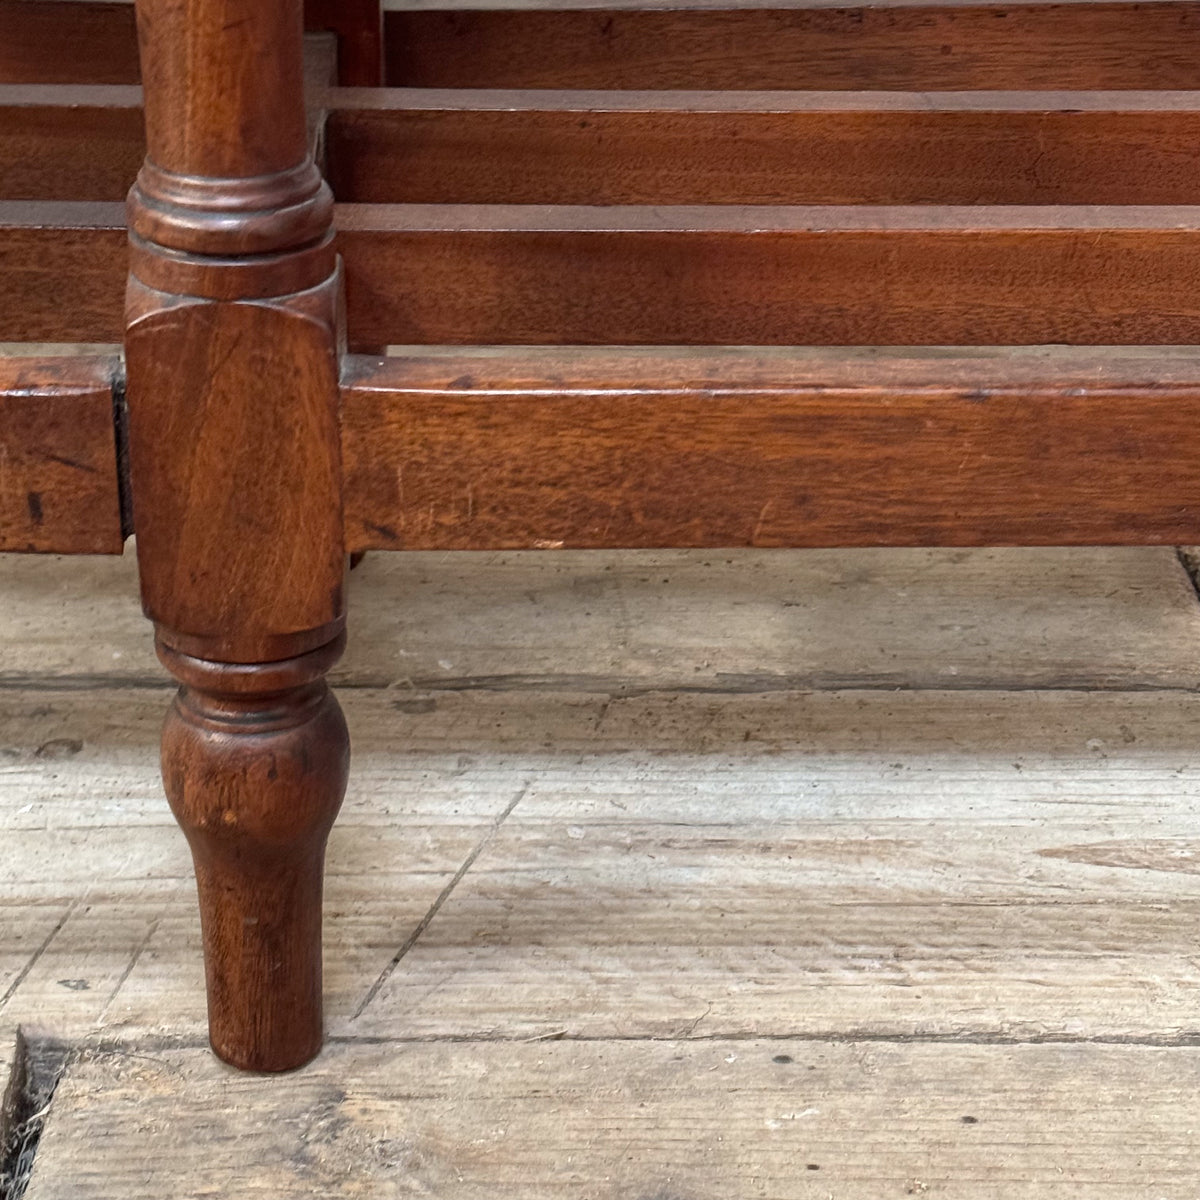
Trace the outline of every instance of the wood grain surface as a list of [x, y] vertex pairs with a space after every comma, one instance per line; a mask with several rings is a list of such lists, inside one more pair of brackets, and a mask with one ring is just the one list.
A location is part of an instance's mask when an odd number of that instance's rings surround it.
[[134, 87], [96, 86], [0, 85], [0, 156], [6, 165], [0, 176], [0, 200], [124, 200], [145, 154], [140, 90]]
[[1123, 358], [1121, 352], [990, 353], [955, 359], [944, 353], [795, 353], [562, 350], [551, 348], [352, 360], [344, 380], [342, 423], [349, 549], [441, 549], [776, 546], [1188, 543], [1200, 537], [1200, 489], [1192, 483], [1200, 444], [1200, 357]]
[[[660, 688], [726, 693], [841, 687], [888, 689], [1194, 691], [1200, 687], [1200, 613], [1191, 582], [1170, 548], [1022, 548], [974, 550], [888, 549], [777, 551], [548, 551], [372, 554], [348, 578], [348, 594], [353, 616], [347, 654], [329, 675], [340, 687], [412, 689], [419, 707], [427, 692], [542, 689], [621, 695]], [[163, 677], [138, 604], [135, 558], [11, 557], [4, 565], [4, 619], [0, 626], [0, 687], [35, 689], [51, 678], [66, 687], [157, 687]], [[80, 636], [80, 629], [105, 628], [104, 642]], [[82, 774], [62, 787], [86, 790]]]
[[[957, 1194], [992, 1200], [1019, 1192], [1033, 1200], [1069, 1200], [1082, 1194], [1124, 1200], [1188, 1200], [1197, 1136], [1177, 1112], [1200, 1080], [1200, 1051], [1136, 1046], [994, 1046], [777, 1041], [615, 1043], [337, 1046], [328, 1059], [265, 1102], [253, 1080], [231, 1080], [194, 1050], [165, 1050], [135, 1057], [109, 1050], [74, 1063], [61, 1087], [29, 1200], [93, 1200], [119, 1193], [134, 1200], [170, 1194], [198, 1196], [239, 1188], [280, 1197], [433, 1194], [453, 1200], [516, 1192], [532, 1200], [754, 1194], [774, 1200], [826, 1200], [830, 1197]], [[137, 1151], [147, 1129], [146, 1096], [163, 1117], [149, 1119], [161, 1151], [152, 1162]]]
[[0, 357], [0, 551], [120, 554], [124, 541], [119, 491], [113, 388], [120, 363], [114, 358], [76, 357]]
[[837, 89], [920, 90], [1055, 88], [1195, 88], [1199, 77], [1191, 48], [1200, 20], [1200, 8], [1191, 3], [1126, 1], [1113, 3], [915, 4], [854, 5], [805, 2], [754, 6], [697, 4], [531, 5], [416, 5], [386, 14], [387, 78], [392, 85], [438, 87]]
[[[35, 1187], [191, 1196], [258, 1182], [270, 1192], [390, 1197], [402, 1177], [455, 1197], [541, 1189], [612, 1195], [699, 1194], [715, 1176], [738, 1195], [743, 1162], [779, 1163], [775, 1195], [823, 1179], [828, 1194], [1012, 1193], [1190, 1199], [1197, 779], [1193, 751], [1198, 605], [1170, 550], [1137, 549], [516, 555], [371, 555], [350, 580], [361, 645], [342, 689], [358, 770], [331, 842], [327, 899], [331, 1057], [286, 1081], [240, 1083], [209, 1062], [204, 1037], [200, 940], [188, 855], [158, 791], [158, 732], [168, 688], [154, 688], [124, 560], [21, 559], [0, 574], [2, 659], [44, 668], [0, 687], [0, 1029], [75, 1039], [77, 1057], [52, 1107]], [[578, 1149], [555, 1094], [586, 1118], [589, 1150]], [[678, 1118], [709, 1151], [662, 1136]], [[813, 1092], [789, 1070], [826, 1081]]]
[[[1200, 178], [1187, 149], [1200, 134], [1200, 110], [1193, 93], [1156, 92], [886, 93], [624, 93], [346, 88], [324, 94], [327, 173], [339, 199], [355, 203], [722, 204], [1073, 204], [1186, 204], [1200, 194]], [[9, 165], [0, 180], [0, 200], [124, 200], [145, 150], [137, 88], [0, 85], [0, 151]]]
[[1191, 204], [1200, 194], [1200, 173], [1187, 149], [1200, 137], [1200, 106], [1195, 93], [1085, 92], [868, 93], [649, 92], [346, 90], [330, 94], [326, 134], [329, 179], [340, 201], [362, 203], [677, 204]]
[[[609, 207], [342, 205], [337, 213], [338, 245], [346, 264], [349, 336], [360, 348], [399, 343], [870, 345], [1021, 344], [1191, 344], [1200, 322], [1200, 209], [1193, 207], [838, 207]], [[122, 209], [114, 204], [0, 202], [0, 262], [9, 284], [0, 296], [0, 326], [11, 340], [119, 340], [126, 250]]]

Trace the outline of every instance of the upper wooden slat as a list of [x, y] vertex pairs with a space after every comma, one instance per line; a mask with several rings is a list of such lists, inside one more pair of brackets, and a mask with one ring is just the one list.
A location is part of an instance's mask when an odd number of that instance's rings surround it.
[[[678, 207], [424, 206], [342, 205], [336, 217], [346, 270], [350, 337], [357, 346], [411, 343], [864, 345], [883, 344], [1188, 344], [1200, 342], [1200, 207], [946, 207], [942, 206]], [[119, 341], [126, 257], [123, 208], [117, 205], [2, 203], [0, 207], [0, 336], [10, 340]]]
[[[133, 84], [140, 79], [134, 0], [1, 0], [0, 5], [0, 83]], [[382, 30], [379, 0], [305, 0], [306, 27], [313, 31], [330, 31], [337, 35], [340, 78], [348, 85], [378, 86], [382, 81]]]
[[0, 4], [0, 83], [129, 84], [139, 79], [138, 53], [134, 10], [131, 3], [108, 3], [95, 0], [3, 0]]
[[403, 86], [679, 89], [886, 89], [891, 90], [1192, 88], [1200, 85], [1200, 63], [1194, 50], [1200, 33], [1200, 4], [1175, 0], [1125, 0], [1115, 3], [966, 3], [835, 5], [807, 2], [758, 6], [675, 4], [505, 8], [454, 3], [387, 13], [387, 82]]
[[401, 90], [347, 89], [330, 93], [326, 133], [327, 171], [339, 200], [371, 203], [684, 204], [1183, 204], [1200, 202], [1200, 92], [987, 92], [941, 93], [831, 92], [632, 92]]
[[84, 357], [0, 357], [0, 551], [28, 551], [62, 553], [121, 553], [123, 542], [112, 387], [120, 365], [116, 359]]
[[[338, 198], [351, 202], [590, 204], [913, 204], [1185, 204], [1200, 198], [1200, 92], [708, 93], [332, 89], [325, 97], [327, 168]], [[134, 87], [0, 85], [0, 200], [122, 200], [145, 153], [139, 90]]]
[[[385, 51], [388, 82], [398, 85], [488, 87], [833, 89], [1191, 88], [1200, 80], [1193, 48], [1200, 26], [1198, 0], [1123, 0], [1113, 3], [1039, 2], [1010, 5], [969, 0], [855, 5], [839, 0], [777, 0], [771, 5], [747, 9], [722, 0], [613, 0], [602, 4], [561, 0], [551, 8], [447, 0], [437, 5], [386, 13]], [[0, 82], [133, 83], [139, 76], [132, 4], [87, 0], [5, 0], [0, 5]], [[373, 5], [356, 0], [353, 19], [325, 0], [309, 4], [310, 27], [338, 30], [347, 82], [369, 81], [372, 29], [357, 34]]]
[[419, 351], [395, 360], [351, 360], [343, 389], [343, 445], [349, 549], [416, 549], [1168, 543], [1192, 541], [1200, 532], [1200, 351], [1155, 355], [1124, 350], [980, 351], [629, 350], [544, 348]]

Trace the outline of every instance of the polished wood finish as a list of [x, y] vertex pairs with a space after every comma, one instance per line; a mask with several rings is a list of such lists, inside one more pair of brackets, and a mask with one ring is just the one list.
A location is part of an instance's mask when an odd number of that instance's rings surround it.
[[378, 87], [384, 84], [384, 56], [382, 0], [305, 0], [305, 23], [308, 30], [330, 30], [338, 36], [338, 79], [342, 85], [353, 87]]
[[751, 7], [730, 3], [629, 2], [599, 6], [492, 8], [471, 0], [387, 13], [387, 81], [394, 86], [451, 87], [666, 89], [813, 89], [888, 90], [1196, 88], [1200, 79], [1194, 47], [1200, 28], [1200, 5], [1172, 0], [1121, 0], [1109, 3], [880, 3], [861, 5], [803, 1]]
[[[336, 213], [339, 247], [346, 264], [348, 333], [355, 348], [399, 344], [617, 344], [902, 345], [1075, 343], [1080, 344], [1186, 344], [1197, 340], [1200, 315], [1200, 207], [712, 207], [348, 206]], [[17, 337], [58, 342], [73, 335], [109, 342], [120, 334], [112, 290], [124, 265], [119, 209], [111, 205], [40, 205], [0, 203], [0, 264], [12, 286], [0, 294], [0, 322]], [[251, 284], [244, 263], [220, 268], [230, 298]], [[285, 263], [273, 266], [286, 281], [304, 278]]]
[[242, 1068], [272, 1071], [298, 1066], [318, 1052], [322, 1038], [321, 908], [324, 848], [346, 785], [350, 744], [341, 711], [323, 676], [342, 653], [342, 638], [305, 655], [260, 666], [232, 666], [196, 659], [175, 650], [159, 636], [159, 658], [182, 685], [165, 723], [162, 751], [164, 781], [170, 804], [192, 848], [201, 903], [212, 1046], [223, 1059]]
[[0, 358], [0, 551], [120, 554], [124, 543], [114, 416], [114, 383], [120, 371], [116, 358], [72, 357]]
[[309, 155], [303, 92], [300, 0], [139, 0], [148, 155], [129, 200], [131, 266], [126, 315], [130, 461], [143, 605], [155, 624], [160, 657], [182, 685], [162, 740], [167, 795], [193, 849], [202, 910], [212, 1045], [231, 1064], [258, 1070], [288, 1070], [310, 1059], [321, 1043], [320, 903], [324, 843], [345, 789], [349, 737], [323, 675], [341, 653], [344, 618], [337, 376], [341, 279], [331, 247], [331, 198]]
[[[141, 80], [133, 0], [4, 0], [0, 5], [0, 83], [132, 84]], [[340, 78], [345, 85], [378, 86], [383, 82], [382, 67], [383, 43], [380, 0], [305, 0], [305, 24], [310, 31], [329, 30], [337, 35]]]
[[139, 78], [135, 17], [132, 3], [101, 0], [3, 0], [0, 4], [0, 83], [125, 84], [135, 82]]
[[523, 206], [343, 206], [338, 215], [339, 243], [346, 260], [350, 335], [356, 346], [408, 343], [863, 345], [877, 344], [1190, 343], [1200, 329], [1200, 208], [703, 207], [562, 208]]
[[357, 203], [602, 204], [953, 204], [1191, 204], [1200, 198], [1200, 164], [1191, 149], [1200, 142], [1200, 100], [1195, 92], [977, 92], [922, 95], [889, 93], [472, 91], [344, 90], [330, 94], [326, 131], [327, 174], [338, 200]]
[[1134, 354], [1128, 351], [918, 351], [572, 350], [442, 351], [384, 360], [353, 359], [342, 391], [348, 546], [352, 549], [414, 549], [1192, 543], [1200, 534], [1200, 354]]
[[140, 89], [130, 86], [85, 86], [0, 85], [0, 161], [5, 164], [0, 176], [0, 200], [54, 201], [59, 200], [124, 200], [145, 155]]
[[122, 293], [128, 258], [123, 209], [115, 204], [17, 201], [0, 203], [0, 327], [11, 341], [117, 343], [123, 335]]
[[[321, 94], [327, 176], [339, 200], [358, 203], [687, 204], [1186, 204], [1200, 196], [1200, 167], [1189, 149], [1200, 140], [1200, 102], [1193, 92], [944, 93], [929, 95], [878, 93], [608, 93], [561, 91], [475, 91], [344, 89]], [[145, 155], [139, 90], [132, 88], [0, 86], [0, 200], [123, 200]]]

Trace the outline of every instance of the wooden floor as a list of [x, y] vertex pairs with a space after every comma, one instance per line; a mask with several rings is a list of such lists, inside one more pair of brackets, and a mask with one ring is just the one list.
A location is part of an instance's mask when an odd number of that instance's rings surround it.
[[352, 645], [337, 675], [355, 746], [354, 776], [329, 852], [326, 960], [330, 1047], [312, 1067], [283, 1079], [237, 1076], [204, 1050], [202, 970], [188, 855], [158, 790], [156, 733], [169, 695], [137, 607], [132, 560], [0, 559], [0, 1067], [31, 1063], [42, 1088], [11, 1088], [10, 1110], [49, 1100], [27, 1200], [271, 1197], [612, 1200], [867, 1200], [912, 1196], [1196, 1200], [1200, 1190], [1200, 767], [1195, 751], [1200, 665], [1200, 602], [1172, 550], [962, 551], [372, 555], [351, 579]]

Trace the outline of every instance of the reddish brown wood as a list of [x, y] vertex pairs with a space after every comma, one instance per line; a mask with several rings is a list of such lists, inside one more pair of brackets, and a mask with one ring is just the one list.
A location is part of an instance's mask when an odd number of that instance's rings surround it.
[[5, 338], [13, 341], [115, 343], [122, 339], [122, 292], [128, 257], [123, 208], [116, 204], [84, 204], [64, 202], [0, 202], [0, 328]]
[[[1189, 149], [1200, 140], [1200, 101], [1195, 93], [943, 93], [936, 96], [882, 93], [698, 93], [480, 92], [344, 89], [325, 94], [328, 175], [339, 199], [352, 202], [615, 204], [745, 203], [1186, 204], [1200, 195], [1200, 166]], [[137, 88], [0, 86], [0, 199], [123, 200], [146, 152]]]
[[126, 84], [136, 82], [139, 76], [134, 11], [131, 3], [78, 0], [3, 0], [0, 4], [0, 83]]
[[343, 206], [338, 214], [339, 244], [346, 259], [350, 334], [354, 345], [413, 343], [863, 345], [1193, 343], [1200, 328], [1200, 208], [978, 208], [770, 207], [622, 208]]
[[890, 93], [611, 93], [556, 91], [493, 92], [344, 90], [330, 94], [326, 134], [328, 176], [339, 200], [360, 203], [679, 204], [1189, 204], [1200, 198], [1200, 94], [1119, 92], [894, 94]]
[[1152, 354], [1125, 350], [965, 351], [513, 350], [434, 352], [398, 359], [355, 359], [342, 390], [348, 548], [413, 549], [1191, 543], [1200, 535], [1200, 351]]
[[[352, 344], [718, 344], [1191, 344], [1200, 338], [1200, 207], [906, 208], [856, 207], [543, 208], [531, 206], [341, 206], [337, 218], [347, 277], [348, 322]], [[124, 261], [117, 206], [0, 204], [0, 321], [14, 339], [113, 341], [120, 335], [112, 291]], [[243, 294], [256, 270], [237, 259], [219, 267], [179, 265], [197, 287], [219, 288], [218, 276], [234, 281], [220, 295]], [[302, 274], [279, 261], [262, 267], [295, 287]]]
[[134, 87], [95, 87], [0, 85], [0, 193], [0, 200], [124, 200], [145, 154], [140, 90]]
[[349, 742], [342, 713], [322, 677], [343, 650], [340, 639], [300, 657], [264, 666], [236, 667], [188, 657], [159, 639], [160, 658], [182, 685], [163, 732], [163, 775], [170, 803], [192, 849], [201, 901], [212, 1046], [223, 1059], [243, 1068], [272, 1071], [298, 1065], [315, 1055], [321, 1044], [321, 908], [324, 847], [347, 782]]
[[155, 623], [160, 656], [183, 687], [164, 734], [163, 767], [168, 796], [194, 851], [204, 927], [211, 1039], [216, 1052], [238, 1067], [285, 1070], [307, 1061], [320, 1045], [320, 893], [324, 843], [344, 790], [349, 739], [322, 675], [341, 653], [344, 619], [338, 399], [340, 280], [331, 246], [331, 198], [309, 155], [303, 95], [301, 0], [138, 0], [148, 152], [129, 203], [131, 266], [126, 315], [130, 463], [144, 608]]
[[1194, 48], [1200, 32], [1200, 6], [1168, 0], [1122, 0], [1116, 3], [920, 4], [835, 5], [803, 2], [751, 7], [678, 4], [664, 0], [650, 4], [615, 4], [605, 7], [491, 9], [476, 3], [386, 13], [387, 79], [394, 86], [552, 88], [951, 90], [1046, 88], [1195, 88], [1200, 80]]
[[0, 551], [121, 554], [124, 540], [120, 505], [113, 391], [120, 364], [115, 358], [69, 357], [0, 358]]
[[[0, 5], [0, 83], [131, 84], [140, 79], [134, 7], [131, 0], [4, 0]], [[338, 35], [341, 83], [348, 85], [379, 86], [382, 81], [382, 30], [379, 0], [305, 0], [306, 27], [312, 30], [330, 30]]]
[[328, 30], [336, 33], [338, 45], [338, 79], [343, 86], [362, 87], [379, 87], [384, 83], [383, 16], [381, 0], [305, 0], [305, 23], [308, 30]]

